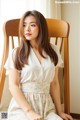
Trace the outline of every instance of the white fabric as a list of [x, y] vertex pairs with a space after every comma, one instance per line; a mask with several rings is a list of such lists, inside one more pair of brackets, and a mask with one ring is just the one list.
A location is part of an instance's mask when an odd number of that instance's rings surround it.
[[[42, 58], [41, 63], [40, 63], [32, 48], [31, 47], [31, 51], [28, 60], [29, 65], [25, 65], [20, 72], [20, 76], [21, 90], [24, 94], [29, 103], [37, 113], [38, 113], [44, 117], [44, 120], [61, 120], [61, 119], [55, 112], [55, 107], [52, 101], [51, 97], [49, 93], [50, 86], [50, 82], [53, 80], [55, 73], [55, 67], [53, 63], [51, 61], [49, 56], [44, 53], [47, 57], [47, 59]], [[16, 101], [15, 101], [13, 97], [12, 99], [9, 106], [8, 113], [9, 113], [8, 120], [28, 120], [28, 118], [24, 111], [22, 110]], [[8, 58], [6, 64], [5, 63], [5, 68], [9, 70], [10, 68], [14, 69], [14, 65], [12, 59], [12, 53]], [[61, 55], [60, 55], [59, 51], [56, 46], [53, 46], [53, 48], [56, 52], [58, 56], [58, 63], [56, 67], [61, 65], [62, 63]]]

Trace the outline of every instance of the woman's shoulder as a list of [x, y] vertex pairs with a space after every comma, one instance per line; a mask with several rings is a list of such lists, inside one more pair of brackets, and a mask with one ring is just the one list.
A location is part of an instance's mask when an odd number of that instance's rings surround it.
[[15, 56], [18, 49], [18, 47], [17, 47], [11, 50], [12, 57], [13, 56]]
[[16, 53], [18, 49], [18, 47], [17, 47], [13, 49], [12, 48], [12, 53]]
[[13, 61], [14, 59], [15, 58], [18, 47], [15, 48], [11, 49], [11, 51], [9, 53], [8, 58], [12, 59]]

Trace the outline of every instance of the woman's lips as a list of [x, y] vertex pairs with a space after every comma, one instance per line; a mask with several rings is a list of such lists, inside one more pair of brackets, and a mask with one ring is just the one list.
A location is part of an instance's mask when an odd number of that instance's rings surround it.
[[29, 33], [24, 34], [27, 36], [28, 36], [32, 35]]

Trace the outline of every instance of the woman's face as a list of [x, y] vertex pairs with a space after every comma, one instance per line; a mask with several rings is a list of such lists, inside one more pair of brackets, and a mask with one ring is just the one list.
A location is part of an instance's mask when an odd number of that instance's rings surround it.
[[30, 15], [31, 16], [27, 16], [24, 20], [23, 26], [24, 28], [24, 34], [25, 38], [31, 42], [36, 40], [38, 35], [39, 30], [35, 17]]

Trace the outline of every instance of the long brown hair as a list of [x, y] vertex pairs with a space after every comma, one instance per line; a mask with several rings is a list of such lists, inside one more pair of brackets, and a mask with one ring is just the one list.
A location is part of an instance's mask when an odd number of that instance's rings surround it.
[[36, 19], [37, 24], [39, 28], [39, 32], [38, 36], [37, 41], [36, 40], [38, 46], [38, 50], [41, 56], [45, 58], [46, 60], [46, 57], [42, 54], [42, 50], [44, 50], [47, 54], [48, 55], [49, 55], [51, 59], [54, 63], [56, 65], [58, 61], [58, 57], [56, 53], [52, 47], [51, 47], [48, 34], [48, 29], [47, 25], [46, 20], [43, 15], [39, 12], [35, 10], [31, 11], [27, 11], [20, 20], [19, 31], [19, 36], [21, 40], [20, 46], [17, 48], [16, 53], [15, 59], [14, 63], [16, 68], [19, 70], [23, 69], [21, 68], [24, 67], [24, 64], [28, 64], [28, 57], [30, 53], [30, 46], [31, 48], [30, 43], [28, 40], [27, 41], [24, 35], [24, 31], [22, 30], [24, 30], [23, 25], [24, 19], [29, 16], [34, 16]]

